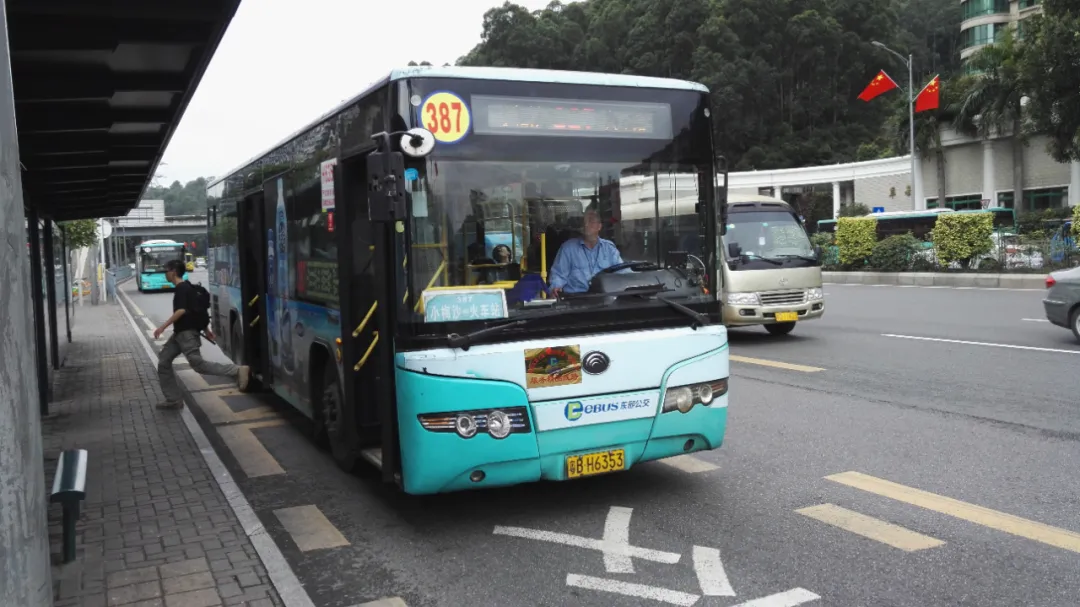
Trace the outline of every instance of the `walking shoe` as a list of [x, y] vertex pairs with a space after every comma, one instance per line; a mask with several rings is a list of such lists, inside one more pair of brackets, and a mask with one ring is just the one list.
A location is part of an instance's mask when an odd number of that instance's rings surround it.
[[164, 401], [155, 405], [159, 409], [170, 410], [183, 409], [183, 402], [174, 402]]
[[250, 382], [250, 367], [246, 365], [239, 366], [237, 379], [239, 391], [243, 392], [246, 391]]

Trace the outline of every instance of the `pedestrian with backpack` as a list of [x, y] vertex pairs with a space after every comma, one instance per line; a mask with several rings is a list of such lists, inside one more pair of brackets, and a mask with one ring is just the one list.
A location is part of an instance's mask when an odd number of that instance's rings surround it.
[[157, 372], [165, 401], [157, 406], [164, 409], [178, 409], [183, 407], [183, 399], [172, 364], [175, 358], [183, 354], [193, 370], [203, 375], [214, 375], [235, 378], [240, 390], [245, 391], [250, 380], [250, 368], [229, 363], [215, 363], [206, 361], [200, 354], [201, 339], [200, 335], [204, 330], [208, 339], [213, 340], [214, 336], [210, 326], [209, 310], [210, 300], [209, 292], [200, 285], [193, 285], [184, 278], [186, 267], [182, 260], [171, 260], [165, 264], [166, 279], [174, 285], [173, 314], [153, 332], [155, 340], [172, 324], [174, 331], [159, 353]]

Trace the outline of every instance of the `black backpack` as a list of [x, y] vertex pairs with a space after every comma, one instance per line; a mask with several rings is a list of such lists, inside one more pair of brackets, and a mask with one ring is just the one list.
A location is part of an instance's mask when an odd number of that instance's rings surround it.
[[192, 284], [190, 283], [195, 293], [195, 297], [196, 307], [191, 313], [196, 322], [197, 327], [200, 331], [206, 329], [210, 324], [210, 320], [209, 311], [211, 303], [211, 296], [208, 290], [204, 288], [201, 284]]

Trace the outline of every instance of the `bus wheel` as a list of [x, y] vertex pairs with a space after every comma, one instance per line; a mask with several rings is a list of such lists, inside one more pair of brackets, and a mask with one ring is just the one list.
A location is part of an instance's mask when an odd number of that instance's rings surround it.
[[238, 365], [242, 365], [246, 364], [244, 358], [244, 350], [242, 340], [242, 336], [239, 327], [239, 323], [234, 320], [232, 324], [230, 343], [230, 348], [233, 360]]
[[786, 335], [792, 332], [796, 324], [795, 322], [783, 322], [785, 323], [764, 324], [766, 330], [773, 335]]
[[322, 396], [316, 423], [318, 424], [316, 435], [325, 433], [327, 443], [335, 463], [343, 470], [350, 472], [355, 471], [357, 460], [355, 446], [354, 433], [349, 431], [348, 422], [349, 416], [345, 414], [343, 393], [334, 365], [328, 364], [324, 368], [324, 376]]

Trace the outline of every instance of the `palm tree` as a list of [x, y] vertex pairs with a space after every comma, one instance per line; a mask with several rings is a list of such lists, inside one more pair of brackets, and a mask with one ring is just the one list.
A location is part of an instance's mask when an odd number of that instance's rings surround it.
[[[940, 107], [936, 110], [915, 115], [915, 147], [920, 157], [934, 157], [936, 166], [938, 193], [938, 207], [945, 207], [947, 194], [946, 156], [942, 141], [942, 130], [954, 124], [957, 118], [960, 104], [965, 98], [972, 82], [967, 78], [959, 78], [950, 83], [941, 85], [941, 96]], [[909, 113], [906, 105], [902, 105], [903, 111], [898, 111], [894, 114], [893, 125], [896, 150], [909, 150]]]
[[1025, 138], [1023, 101], [1029, 89], [1022, 68], [1024, 47], [1017, 40], [1011, 28], [1006, 28], [997, 41], [981, 49], [969, 59], [969, 65], [976, 75], [971, 87], [959, 104], [954, 124], [961, 133], [988, 139], [995, 133], [1010, 132], [1013, 152], [1013, 207], [1020, 211], [1023, 201], [1023, 149], [1025, 145]]

